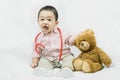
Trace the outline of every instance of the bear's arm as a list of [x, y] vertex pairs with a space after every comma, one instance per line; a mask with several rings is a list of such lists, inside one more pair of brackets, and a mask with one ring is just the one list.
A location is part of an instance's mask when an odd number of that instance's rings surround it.
[[80, 53], [77, 58], [82, 58], [82, 54], [84, 53]]
[[112, 60], [110, 58], [102, 49], [98, 48], [98, 52], [100, 59], [102, 62], [103, 63], [108, 67], [109, 67], [112, 62]]

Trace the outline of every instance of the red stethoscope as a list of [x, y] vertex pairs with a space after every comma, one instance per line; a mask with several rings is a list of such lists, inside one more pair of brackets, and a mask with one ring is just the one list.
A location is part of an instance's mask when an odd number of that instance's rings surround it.
[[[44, 48], [46, 47], [41, 43], [39, 42], [38, 44], [37, 40], [41, 33], [41, 32], [37, 34], [34, 41], [35, 41], [35, 46], [34, 46], [36, 53], [40, 54], [39, 50], [38, 49], [39, 46], [42, 46]], [[63, 44], [62, 33], [60, 29], [58, 28], [56, 29], [59, 31], [60, 37], [60, 41], [61, 45], [60, 43], [60, 49], [59, 60], [60, 62], [62, 54]]]

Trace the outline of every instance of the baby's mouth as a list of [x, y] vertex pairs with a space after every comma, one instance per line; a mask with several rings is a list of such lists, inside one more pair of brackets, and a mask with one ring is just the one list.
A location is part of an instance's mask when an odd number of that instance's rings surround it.
[[43, 27], [45, 30], [49, 29], [48, 26], [43, 26]]

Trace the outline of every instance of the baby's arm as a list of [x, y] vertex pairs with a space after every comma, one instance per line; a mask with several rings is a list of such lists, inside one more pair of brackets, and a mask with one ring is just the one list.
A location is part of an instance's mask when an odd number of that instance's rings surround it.
[[65, 44], [68, 44], [69, 46], [73, 46], [76, 38], [77, 38], [78, 34], [76, 35], [67, 35], [65, 39]]
[[41, 48], [39, 46], [39, 53], [36, 52], [35, 48], [35, 44], [34, 42], [33, 47], [32, 60], [32, 62], [30, 66], [33, 68], [36, 68], [38, 65], [39, 60], [40, 60]]
[[40, 59], [40, 57], [34, 57], [33, 56], [32, 61], [31, 67], [34, 68], [38, 66], [38, 63]]

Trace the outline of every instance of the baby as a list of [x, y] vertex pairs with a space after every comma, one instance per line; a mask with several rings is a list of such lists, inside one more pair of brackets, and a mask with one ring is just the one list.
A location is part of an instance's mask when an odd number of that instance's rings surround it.
[[37, 21], [42, 31], [36, 35], [34, 45], [32, 60], [31, 67], [34, 68], [34, 72], [39, 73], [39, 75], [46, 75], [50, 73], [51, 76], [50, 70], [57, 72], [54, 74], [57, 76], [70, 77], [72, 76], [72, 72], [74, 69], [72, 63], [74, 57], [70, 50], [70, 45], [71, 47], [74, 43], [75, 36], [70, 35], [66, 34], [59, 28], [57, 26], [59, 22], [58, 21], [58, 13], [56, 9], [52, 6], [47, 5], [47, 6], [42, 7], [38, 13], [38, 19]]

